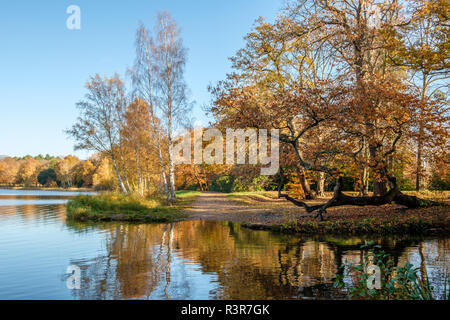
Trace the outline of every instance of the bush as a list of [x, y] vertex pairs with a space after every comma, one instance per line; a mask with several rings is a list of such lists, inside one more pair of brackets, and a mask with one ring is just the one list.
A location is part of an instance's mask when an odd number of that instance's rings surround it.
[[432, 178], [430, 182], [430, 186], [431, 190], [437, 190], [441, 191], [450, 190], [450, 173], [443, 177], [442, 177], [435, 173], [434, 172]]
[[[356, 296], [361, 298], [378, 299], [425, 300], [433, 300], [437, 298], [433, 288], [429, 282], [428, 277], [422, 278], [419, 275], [419, 268], [413, 268], [412, 264], [406, 263], [404, 267], [395, 267], [392, 257], [388, 254], [381, 250], [381, 246], [370, 243], [366, 245], [361, 246], [361, 249], [367, 250], [367, 254], [365, 254], [361, 265], [355, 265], [350, 263], [340, 266], [340, 272], [337, 276], [334, 285], [335, 288], [347, 289], [350, 297]], [[379, 279], [380, 281], [378, 289], [374, 286], [369, 288], [368, 283], [373, 282], [374, 276], [372, 271], [374, 265], [380, 272]], [[356, 276], [357, 281], [353, 286], [349, 286], [344, 280], [346, 274], [350, 276]], [[448, 292], [444, 292], [444, 299], [449, 299], [450, 297]]]
[[[343, 186], [342, 190], [345, 191], [355, 191], [355, 189], [356, 181], [359, 179], [354, 177], [348, 176], [344, 176], [343, 179]], [[336, 181], [337, 180], [333, 179], [327, 184], [326, 182], [325, 187], [325, 191], [330, 192], [332, 192], [334, 189], [336, 185]]]
[[258, 175], [250, 179], [244, 176], [234, 178], [233, 184], [231, 192], [248, 192], [261, 191], [265, 191], [269, 188], [270, 184], [270, 180], [268, 176], [266, 176]]
[[217, 178], [213, 180], [210, 190], [213, 191], [220, 192], [229, 193], [231, 192], [233, 187], [234, 179], [232, 176], [228, 175], [224, 175]]

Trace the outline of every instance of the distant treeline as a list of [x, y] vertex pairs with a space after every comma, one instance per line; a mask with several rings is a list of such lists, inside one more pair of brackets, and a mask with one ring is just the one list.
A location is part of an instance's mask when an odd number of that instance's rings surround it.
[[102, 189], [114, 189], [114, 175], [112, 175], [112, 169], [108, 160], [100, 155], [96, 155], [87, 160], [83, 160], [71, 155], [60, 157], [51, 156], [47, 155], [16, 157], [6, 157], [0, 161], [0, 185], [32, 187], [58, 187], [65, 188], [78, 187]]
[[[40, 154], [36, 156], [27, 155], [22, 157], [16, 157], [18, 156], [11, 157], [12, 159], [17, 160], [25, 160], [31, 158], [32, 158], [39, 161], [44, 160], [51, 160], [58, 159], [62, 160], [64, 158], [61, 156], [54, 156], [47, 154], [44, 156], [41, 154]], [[4, 158], [8, 158], [6, 155]]]

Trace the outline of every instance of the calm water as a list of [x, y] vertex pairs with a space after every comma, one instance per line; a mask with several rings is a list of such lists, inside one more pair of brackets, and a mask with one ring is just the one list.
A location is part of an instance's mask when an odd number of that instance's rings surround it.
[[[363, 240], [358, 238], [335, 238], [313, 239], [246, 229], [235, 223], [219, 222], [191, 221], [169, 224], [136, 225], [128, 224], [85, 224], [66, 221], [64, 204], [74, 193], [39, 191], [0, 190], [0, 299], [287, 299], [310, 298], [346, 298], [339, 292], [331, 287], [339, 264], [345, 261], [359, 262], [362, 254], [359, 247]], [[426, 273], [438, 291], [442, 293], [445, 276], [449, 276], [450, 237], [437, 239], [375, 239], [394, 257], [397, 264], [402, 265], [408, 260]], [[81, 268], [81, 290], [71, 290], [67, 288], [67, 268], [73, 264]]]

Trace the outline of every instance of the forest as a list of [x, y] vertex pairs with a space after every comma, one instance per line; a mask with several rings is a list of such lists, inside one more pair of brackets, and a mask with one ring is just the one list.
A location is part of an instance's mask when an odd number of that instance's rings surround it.
[[[394, 201], [409, 206], [418, 206], [418, 200], [402, 194], [400, 190], [450, 190], [450, 179], [448, 79], [449, 61], [449, 23], [450, 6], [447, 0], [369, 1], [357, 0], [289, 0], [273, 23], [260, 18], [245, 37], [245, 45], [231, 58], [232, 70], [223, 80], [210, 86], [211, 103], [203, 108], [213, 120], [208, 128], [227, 129], [279, 129], [280, 169], [276, 176], [262, 176], [259, 169], [263, 165], [189, 164], [175, 165], [173, 150], [182, 129], [193, 130], [193, 106], [185, 76], [188, 50], [184, 45], [180, 28], [168, 12], [158, 13], [155, 26], [150, 30], [141, 22], [135, 34], [135, 60], [123, 78], [117, 74], [109, 76], [94, 74], [87, 80], [85, 97], [78, 103], [79, 117], [66, 134], [75, 141], [75, 149], [92, 151], [94, 155], [89, 160], [81, 160], [73, 156], [57, 157], [44, 156], [17, 158], [6, 157], [0, 161], [0, 186], [86, 187], [101, 190], [113, 190], [142, 197], [157, 196], [172, 201], [176, 198], [176, 190], [188, 190], [228, 192], [278, 190], [279, 196], [309, 211], [324, 211], [330, 206], [345, 204], [362, 205], [379, 205]], [[309, 206], [300, 200], [324, 197], [327, 192], [334, 192], [334, 197], [323, 206]], [[356, 197], [345, 196], [341, 191], [352, 191]], [[202, 144], [207, 145], [209, 140], [203, 137]]]

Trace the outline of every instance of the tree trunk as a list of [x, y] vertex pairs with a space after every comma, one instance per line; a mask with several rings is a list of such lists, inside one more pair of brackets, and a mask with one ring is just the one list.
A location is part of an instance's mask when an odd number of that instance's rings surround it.
[[418, 143], [417, 152], [416, 174], [416, 191], [420, 191], [422, 187], [422, 162], [423, 142], [421, 137], [423, 133], [423, 128], [421, 124], [419, 131]]
[[123, 182], [118, 169], [116, 161], [114, 156], [112, 154], [111, 159], [112, 157], [113, 166], [115, 170], [116, 175], [118, 180], [119, 185], [123, 193], [126, 194], [128, 193]]
[[[416, 177], [416, 191], [420, 191], [422, 187], [422, 180], [423, 158], [423, 145], [424, 125], [420, 114], [418, 143], [417, 152]], [[423, 108], [426, 102], [428, 82], [427, 81], [428, 77], [428, 73], [422, 71], [422, 82], [421, 103]]]
[[317, 187], [317, 196], [320, 197], [324, 197], [325, 195], [324, 191], [325, 183], [325, 173], [323, 172], [319, 172], [318, 176]]
[[139, 155], [137, 150], [135, 148], [135, 156], [136, 162], [135, 160], [136, 167], [137, 185], [137, 191], [138, 193], [142, 198], [143, 194], [143, 186], [140, 168], [139, 165]]
[[119, 143], [119, 155], [120, 165], [122, 169], [123, 173], [123, 179], [126, 187], [129, 193], [133, 192], [132, 191], [132, 187], [131, 189], [128, 178], [126, 172], [126, 167], [123, 155], [122, 142], [122, 138], [120, 138]]
[[315, 199], [316, 197], [316, 196], [313, 191], [312, 191], [308, 182], [305, 176], [305, 170], [302, 168], [297, 167], [297, 172], [299, 179], [301, 185], [305, 194], [305, 198], [308, 199]]
[[160, 139], [160, 133], [158, 128], [157, 131], [157, 137], [158, 135], [157, 142], [157, 146], [159, 159], [160, 161], [161, 173], [163, 185], [167, 200], [170, 201], [171, 198], [170, 195], [168, 188], [166, 175], [165, 170], [165, 168], [162, 155]]
[[[384, 172], [380, 170], [374, 169], [373, 172], [373, 195], [374, 197], [379, 196], [384, 196], [387, 192], [387, 184], [386, 177]], [[378, 153], [377, 147], [375, 146], [369, 146], [370, 156], [373, 159], [377, 159]]]
[[374, 196], [382, 196], [386, 194], [387, 190], [386, 182], [381, 180], [374, 180], [373, 189]]
[[[168, 126], [167, 131], [168, 135], [169, 161], [169, 182], [170, 200], [172, 201], [176, 198], [175, 189], [175, 179], [173, 154], [173, 150], [172, 127], [172, 88], [173, 87], [169, 86], [168, 91], [168, 103], [167, 107], [168, 113], [167, 111], [168, 117]], [[170, 83], [170, 72], [167, 76], [168, 83]]]
[[195, 179], [196, 179], [201, 191], [205, 191], [203, 187], [203, 185], [200, 178], [197, 173], [195, 168], [195, 164], [192, 164], [193, 176], [194, 174]]
[[359, 191], [359, 195], [362, 196], [367, 196], [368, 194], [368, 176], [369, 171], [367, 166], [365, 166], [362, 171], [360, 176], [360, 180], [361, 182], [359, 186], [360, 190]]
[[171, 200], [173, 200], [176, 198], [175, 189], [175, 176], [174, 169], [173, 150], [173, 143], [172, 138], [170, 132], [169, 134], [169, 142], [168, 140], [169, 146], [169, 188], [170, 190]]
[[360, 182], [361, 180], [359, 194], [361, 196], [367, 196], [369, 191], [369, 168], [367, 164], [369, 160], [369, 155], [367, 143], [366, 139], [364, 137], [363, 142], [363, 152], [364, 166], [360, 176]]

